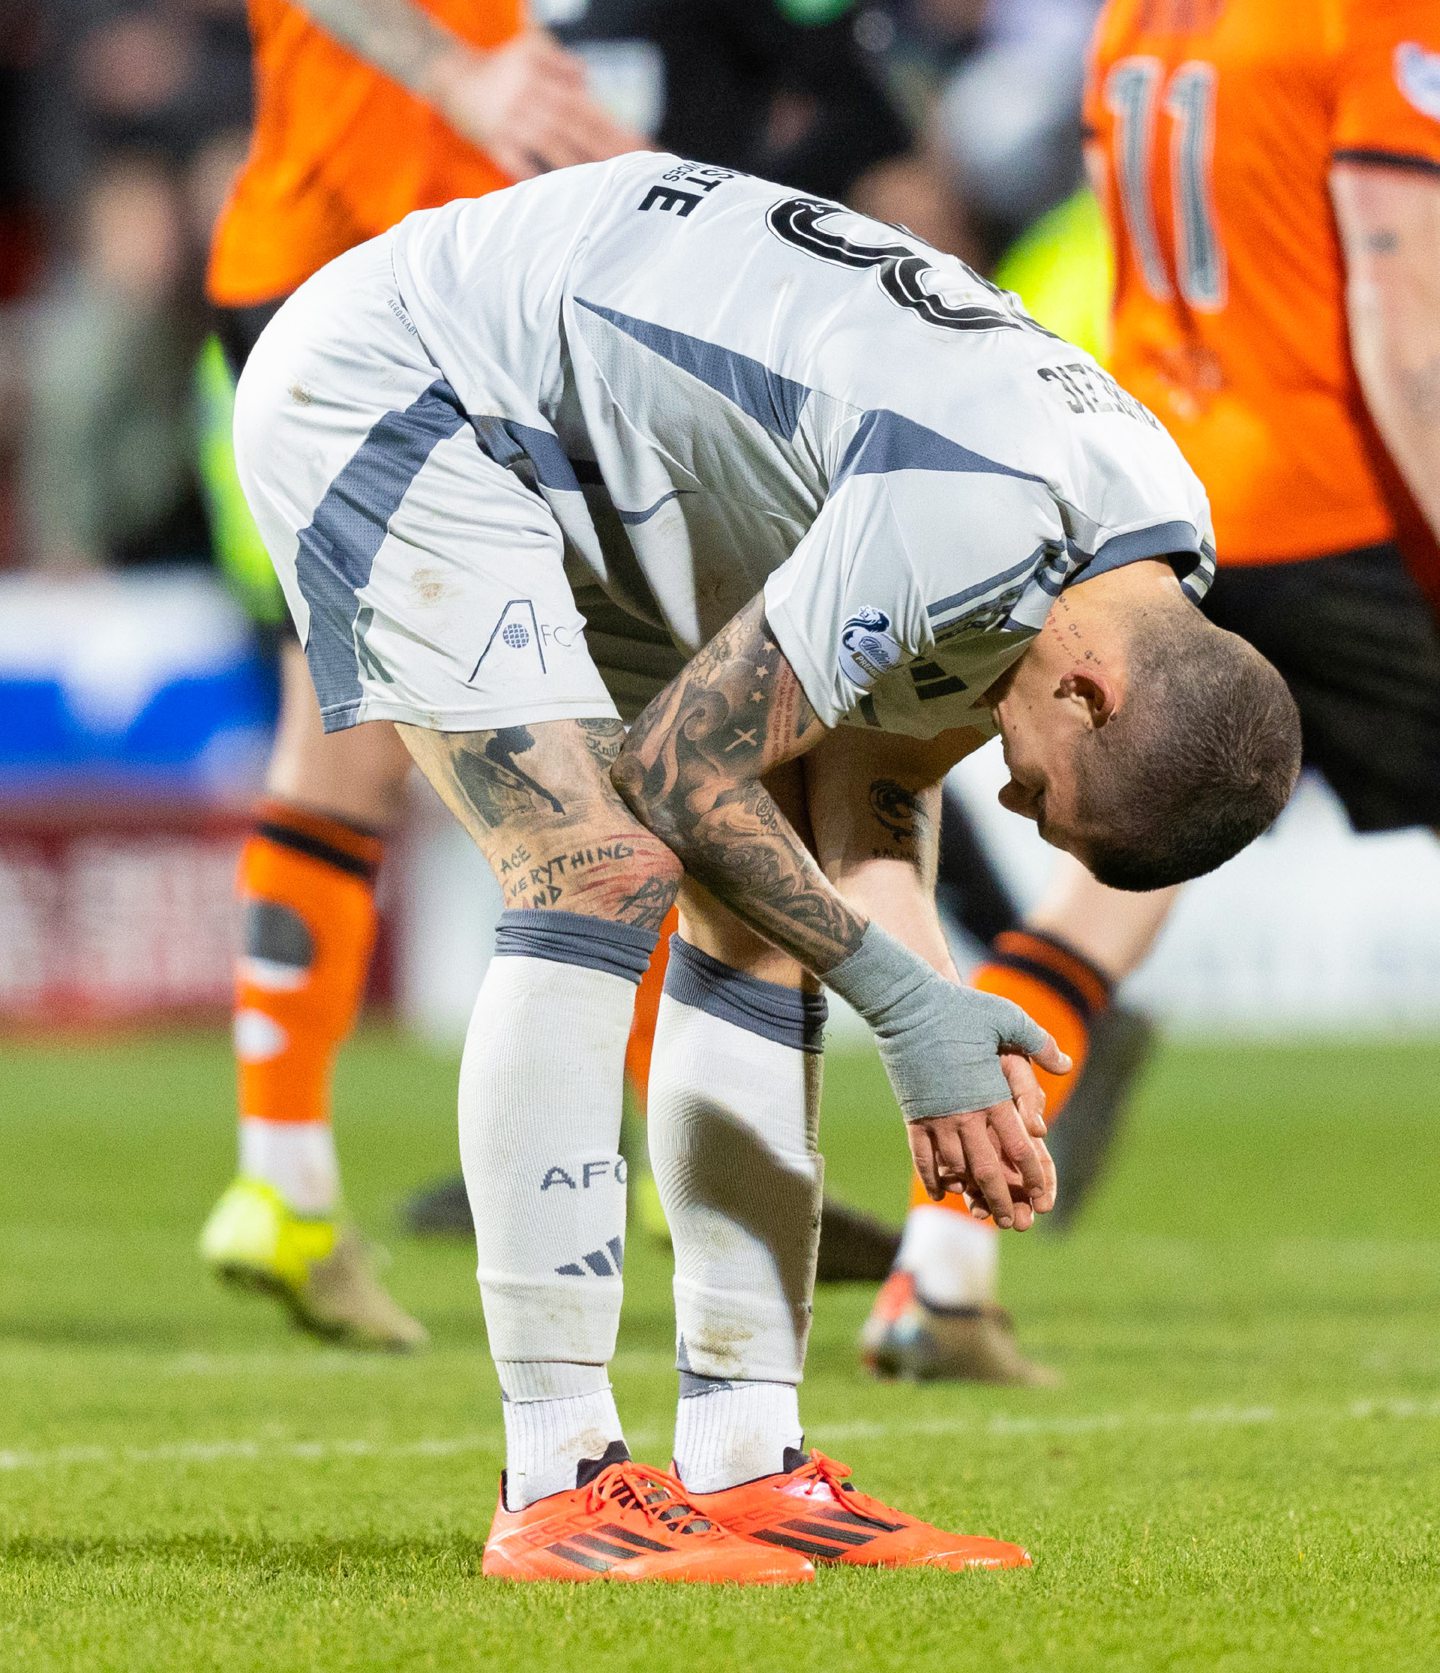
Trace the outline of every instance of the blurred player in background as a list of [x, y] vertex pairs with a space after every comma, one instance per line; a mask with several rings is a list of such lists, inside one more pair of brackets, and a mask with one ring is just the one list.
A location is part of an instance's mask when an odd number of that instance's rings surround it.
[[592, 89], [617, 118], [639, 128], [662, 149], [785, 182], [810, 193], [836, 199], [877, 218], [901, 221], [928, 240], [962, 255], [963, 223], [942, 176], [918, 152], [910, 121], [891, 92], [887, 57], [896, 29], [887, 14], [858, 0], [540, 0], [539, 11], [562, 42], [586, 61]]
[[[220, 1276], [274, 1293], [306, 1328], [359, 1344], [403, 1348], [421, 1345], [426, 1333], [379, 1285], [365, 1245], [341, 1217], [339, 1176], [330, 1122], [331, 1078], [336, 1051], [351, 1029], [365, 988], [376, 925], [374, 886], [387, 835], [401, 808], [410, 759], [388, 722], [325, 737], [304, 655], [287, 626], [273, 572], [242, 520], [233, 549], [250, 565], [242, 583], [260, 615], [283, 633], [281, 716], [264, 799], [240, 864], [245, 939], [237, 980], [235, 1029], [240, 1121], [240, 1174], [217, 1204], [201, 1236], [202, 1256]], [[544, 33], [528, 28], [520, 0], [305, 0], [250, 0], [257, 110], [251, 150], [215, 232], [208, 286], [230, 372], [237, 375], [265, 324], [290, 292], [328, 261], [419, 208], [484, 193], [551, 168], [616, 155], [643, 143], [589, 99], [583, 66]]]
[[[1420, 0], [1113, 0], [1099, 24], [1086, 105], [1092, 162], [1116, 249], [1112, 370], [1170, 429], [1210, 493], [1222, 574], [1205, 607], [1216, 621], [1252, 641], [1285, 674], [1302, 712], [1307, 760], [1325, 775], [1359, 832], [1440, 825], [1440, 638], [1425, 596], [1436, 599], [1440, 526], [1440, 8]], [[1043, 939], [1000, 944], [1002, 969], [975, 979], [1022, 1002], [1078, 1061], [1083, 1049], [1054, 997], [1066, 977], [1081, 1016], [1142, 961], [1177, 894], [1117, 895], [1065, 862], [1050, 898], [1026, 927]], [[914, 1210], [901, 1263], [866, 1331], [870, 1362], [889, 1374], [951, 1374], [950, 1343], [971, 1309], [944, 1306], [966, 1274], [960, 1221], [947, 1239], [937, 1209]], [[1089, 953], [1089, 970], [1063, 962], [1078, 947]], [[1027, 977], [1044, 983], [1052, 997], [1022, 991]]]

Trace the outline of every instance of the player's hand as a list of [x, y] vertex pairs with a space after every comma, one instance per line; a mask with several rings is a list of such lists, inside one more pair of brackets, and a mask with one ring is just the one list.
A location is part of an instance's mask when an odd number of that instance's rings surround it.
[[[908, 1122], [907, 1132], [916, 1169], [931, 1200], [941, 1201], [947, 1192], [963, 1191], [979, 1215], [991, 1214], [1003, 1229], [1028, 1230], [1037, 1214], [1049, 1212], [1056, 1201], [1056, 1173], [1046, 1144], [1045, 1097], [1028, 1056], [1018, 1052], [1001, 1053], [999, 1062], [1011, 1094], [1009, 1099], [981, 1110]], [[1048, 1035], [1034, 1060], [1052, 1072], [1065, 1072], [1071, 1065]]]
[[457, 132], [488, 153], [505, 172], [518, 181], [567, 165], [601, 160], [649, 146], [645, 138], [613, 120], [588, 94], [583, 63], [542, 31], [532, 30], [487, 53], [459, 50], [434, 67], [434, 105]]
[[[1049, 1212], [1056, 1201], [1056, 1173], [1044, 1140], [1043, 1097], [1028, 1061], [1010, 1059], [1023, 1065], [1023, 1075], [1006, 1067], [1017, 1094], [1006, 1102], [981, 1110], [908, 1122], [907, 1132], [915, 1167], [931, 1200], [940, 1201], [947, 1192], [963, 1191], [977, 1214], [991, 1214], [999, 1227], [1024, 1231], [1032, 1225], [1037, 1214]], [[1027, 1078], [1033, 1093], [1022, 1084]]]

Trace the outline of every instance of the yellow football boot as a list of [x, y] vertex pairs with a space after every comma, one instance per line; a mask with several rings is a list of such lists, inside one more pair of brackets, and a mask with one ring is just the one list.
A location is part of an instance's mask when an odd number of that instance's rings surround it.
[[353, 1228], [337, 1220], [302, 1216], [289, 1209], [273, 1186], [240, 1176], [221, 1196], [202, 1230], [198, 1247], [201, 1258], [223, 1282], [275, 1297], [286, 1308], [297, 1326], [320, 1336], [356, 1347], [412, 1352], [429, 1342], [425, 1328], [399, 1306], [378, 1280], [371, 1251]]

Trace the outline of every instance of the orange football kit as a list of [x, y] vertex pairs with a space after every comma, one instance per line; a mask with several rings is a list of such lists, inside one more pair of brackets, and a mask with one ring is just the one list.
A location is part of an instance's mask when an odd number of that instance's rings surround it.
[[1345, 257], [1329, 192], [1335, 165], [1403, 171], [1440, 182], [1440, 7], [1432, 0], [1111, 0], [1098, 23], [1086, 103], [1090, 159], [1116, 248], [1112, 370], [1169, 428], [1210, 495], [1221, 574], [1205, 606], [1214, 621], [1252, 641], [1284, 673], [1301, 711], [1307, 759], [1327, 777], [1358, 831], [1440, 825], [1440, 637], [1424, 594], [1440, 610], [1440, 555], [1369, 417], [1350, 351]]
[[1385, 463], [1367, 416], [1348, 352], [1344, 263], [1327, 184], [1332, 163], [1348, 161], [1440, 172], [1440, 7], [1431, 0], [1112, 0], [1099, 22], [1085, 112], [1091, 157], [1117, 254], [1111, 369], [1165, 423], [1210, 492], [1220, 563], [1233, 565], [1312, 557], [1392, 541], [1400, 530]]
[[[254, 52], [256, 112], [251, 148], [214, 235], [208, 281], [210, 299], [223, 307], [243, 307], [282, 298], [331, 259], [384, 230], [414, 210], [488, 192], [509, 183], [491, 160], [457, 134], [426, 104], [327, 35], [303, 10], [282, 0], [250, 0], [249, 13]], [[421, 9], [462, 40], [481, 50], [497, 47], [517, 35], [526, 22], [521, 0], [418, 0]]]
[[[1325, 773], [1358, 830], [1440, 824], [1440, 648], [1416, 578], [1440, 611], [1440, 559], [1369, 419], [1349, 353], [1344, 259], [1329, 194], [1329, 171], [1338, 161], [1440, 174], [1440, 7], [1435, 0], [1111, 0], [1098, 22], [1086, 95], [1087, 151], [1116, 256], [1110, 368], [1164, 423], [1209, 491], [1222, 573], [1205, 606], [1219, 623], [1253, 641], [1285, 674], [1301, 708], [1308, 759]], [[1078, 1073], [1057, 1082], [1042, 1073], [1053, 1121], [1075, 1088], [1093, 1020], [1110, 997], [1067, 948], [1024, 933], [1003, 937], [974, 982], [1022, 1003], [1075, 1059]], [[906, 1308], [912, 1292], [896, 1274], [878, 1313]], [[917, 1180], [911, 1205], [927, 1201]]]

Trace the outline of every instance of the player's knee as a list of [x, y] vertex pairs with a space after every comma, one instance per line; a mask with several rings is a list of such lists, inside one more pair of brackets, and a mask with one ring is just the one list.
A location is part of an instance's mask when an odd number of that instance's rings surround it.
[[557, 841], [555, 833], [507, 833], [506, 844], [489, 852], [507, 910], [555, 909], [658, 931], [678, 895], [683, 873], [682, 864], [658, 836], [625, 818], [614, 816], [569, 826]]
[[620, 918], [658, 930], [677, 899], [684, 876], [682, 863], [658, 836], [644, 829], [635, 831], [621, 846], [631, 850], [621, 865], [617, 879]]
[[676, 802], [651, 782], [655, 776], [647, 766], [633, 731], [610, 768], [611, 785], [639, 823], [661, 840], [669, 843], [680, 836]]

